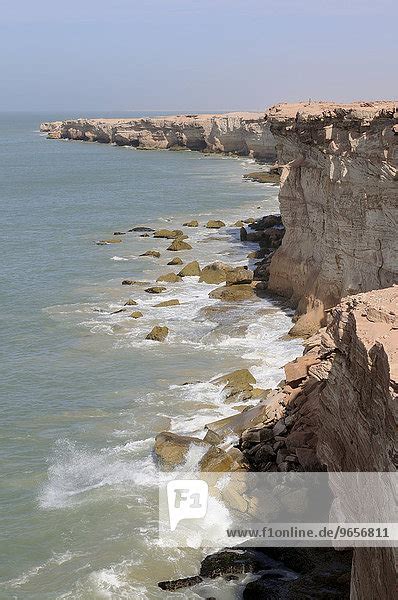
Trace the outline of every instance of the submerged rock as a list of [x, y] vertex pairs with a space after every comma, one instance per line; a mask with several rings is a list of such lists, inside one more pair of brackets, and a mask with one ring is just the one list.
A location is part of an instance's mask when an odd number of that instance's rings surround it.
[[225, 223], [223, 221], [219, 220], [209, 220], [206, 225], [206, 228], [213, 229], [218, 229], [224, 227], [225, 227]]
[[145, 292], [152, 294], [158, 294], [163, 292], [166, 291], [167, 288], [163, 286], [152, 286], [154, 287], [147, 288], [146, 287]]
[[138, 226], [128, 230], [128, 232], [154, 232], [155, 230], [149, 227], [142, 226]]
[[169, 299], [171, 300], [164, 301], [159, 303], [154, 306], [156, 307], [166, 307], [180, 305], [180, 303], [178, 299]]
[[182, 277], [172, 272], [171, 272], [159, 276], [156, 280], [158, 282], [162, 281], [166, 282], [175, 283], [182, 281]]
[[175, 239], [172, 243], [167, 249], [167, 250], [172, 251], [192, 250], [192, 246], [188, 243], [184, 241], [181, 239]]
[[161, 254], [159, 251], [155, 250], [147, 250], [147, 251], [140, 255], [141, 256], [149, 256], [157, 258], [160, 258]]
[[161, 342], [165, 340], [168, 336], [169, 330], [167, 326], [154, 326], [150, 333], [148, 334], [147, 335], [145, 339]]
[[98, 245], [105, 245], [121, 243], [122, 241], [121, 239], [115, 238], [116, 239], [100, 240], [95, 243]]
[[191, 576], [193, 577], [180, 578], [180, 579], [164, 581], [158, 583], [158, 585], [162, 590], [169, 591], [175, 591], [184, 588], [191, 587], [200, 583], [204, 580], [199, 576]]
[[209, 293], [209, 297], [215, 299], [219, 299], [223, 301], [240, 301], [248, 299], [255, 299], [256, 297], [254, 288], [249, 284], [235, 284], [237, 285], [222, 286], [217, 288]]
[[153, 237], [158, 238], [173, 239], [180, 238], [184, 237], [184, 234], [182, 230], [174, 230], [162, 229], [154, 232]]
[[193, 261], [189, 263], [178, 273], [178, 276], [182, 277], [193, 276], [200, 276], [201, 274], [201, 269], [199, 264], [197, 261]]

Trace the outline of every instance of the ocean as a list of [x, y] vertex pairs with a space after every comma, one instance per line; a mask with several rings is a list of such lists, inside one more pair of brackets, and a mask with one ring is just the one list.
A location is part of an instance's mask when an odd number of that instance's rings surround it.
[[[193, 277], [168, 286], [161, 298], [145, 293], [146, 285], [122, 286], [121, 281], [126, 278], [153, 283], [160, 274], [179, 269], [165, 264], [176, 255], [205, 264], [219, 260], [236, 265], [247, 264], [247, 253], [257, 246], [239, 242], [239, 228], [229, 226], [239, 219], [278, 212], [277, 187], [242, 180], [242, 175], [256, 168], [251, 159], [205, 155], [194, 152], [141, 151], [130, 148], [47, 139], [38, 133], [39, 122], [79, 115], [10, 113], [0, 115], [1, 289], [1, 368], [2, 410], [0, 452], [2, 462], [0, 599], [160, 599], [168, 596], [157, 587], [157, 581], [196, 574], [203, 551], [164, 547], [157, 534], [157, 465], [153, 453], [154, 436], [163, 429], [202, 436], [205, 423], [236, 413], [210, 379], [234, 369], [249, 367], [261, 388], [274, 387], [283, 377], [282, 365], [301, 353], [300, 341], [286, 337], [292, 316], [273, 299], [225, 305], [207, 296], [213, 287]], [[166, 252], [169, 241], [129, 233], [121, 237], [122, 243], [99, 246], [94, 242], [138, 226], [180, 229], [184, 221], [198, 219], [201, 227], [185, 230], [194, 249], [180, 253]], [[241, 586], [215, 580], [213, 584], [173, 594], [172, 598], [205, 598], [217, 594], [217, 599], [240, 598]], [[155, 323], [169, 326], [170, 334], [162, 345], [144, 339]], [[130, 297], [136, 301], [144, 318], [132, 319], [129, 311], [117, 312]], [[209, 218], [222, 219], [228, 226], [216, 232], [202, 226]], [[154, 303], [176, 297], [182, 305], [156, 309]], [[139, 256], [151, 248], [162, 252], [159, 259]]]

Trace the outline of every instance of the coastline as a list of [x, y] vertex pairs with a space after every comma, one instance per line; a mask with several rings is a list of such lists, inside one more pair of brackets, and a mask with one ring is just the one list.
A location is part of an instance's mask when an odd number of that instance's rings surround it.
[[[270, 261], [255, 266], [266, 288], [282, 295], [298, 310], [292, 333], [308, 338], [303, 356], [285, 365], [285, 382], [258, 405], [220, 424], [207, 424], [208, 443], [212, 446], [222, 445], [229, 434], [235, 434], [233, 460], [228, 463], [234, 469], [281, 470], [392, 471], [393, 401], [396, 396], [396, 291], [397, 274], [392, 223], [396, 188], [396, 167], [394, 163], [394, 147], [396, 143], [395, 106], [393, 102], [362, 102], [349, 105], [322, 103], [278, 106], [270, 108], [264, 121], [277, 142], [278, 166], [282, 171], [280, 196], [282, 217], [287, 229], [287, 236]], [[354, 550], [351, 586], [353, 594], [370, 592], [375, 584], [370, 572], [382, 569], [387, 583], [392, 577], [390, 549]], [[157, 441], [157, 452], [167, 464], [167, 452], [175, 453], [177, 445], [180, 458], [185, 456], [190, 446], [201, 445], [199, 438], [177, 439], [163, 434]], [[255, 382], [246, 371], [236, 385], [236, 372], [219, 381], [227, 395], [251, 397]], [[92, 139], [92, 123], [79, 122], [76, 135], [72, 126], [70, 139]], [[225, 464], [229, 448], [218, 448], [221, 452], [208, 456], [207, 464]], [[350, 558], [343, 568], [345, 579], [341, 597], [349, 597]], [[262, 237], [261, 231], [247, 232], [246, 227], [240, 236], [253, 242]], [[375, 430], [384, 443], [377, 443], [377, 453], [368, 457], [366, 448], [373, 447]], [[243, 278], [231, 284], [244, 286], [245, 293], [254, 286]], [[378, 585], [378, 596], [387, 598], [389, 584]], [[235, 153], [254, 156], [250, 148], [237, 145]], [[357, 433], [358, 419], [362, 435], [352, 447], [352, 431]], [[141, 147], [151, 148], [154, 139], [152, 130]], [[172, 149], [174, 145], [165, 136], [159, 145]], [[340, 418], [336, 420], [327, 407], [331, 402]], [[215, 298], [230, 297], [224, 286]], [[382, 419], [374, 416], [373, 403], [378, 406]], [[225, 151], [225, 145], [215, 144], [215, 152]], [[258, 590], [266, 588], [266, 581], [260, 580]], [[104, 126], [96, 122], [101, 138]], [[351, 408], [343, 401], [348, 396]], [[192, 149], [202, 149], [193, 143]]]

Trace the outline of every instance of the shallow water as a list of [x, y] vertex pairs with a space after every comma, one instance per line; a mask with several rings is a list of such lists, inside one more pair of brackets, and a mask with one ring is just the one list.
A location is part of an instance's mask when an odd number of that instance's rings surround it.
[[[39, 122], [64, 115], [17, 115], [0, 116], [1, 239], [3, 264], [1, 287], [2, 391], [1, 455], [2, 459], [2, 544], [0, 597], [30, 599], [167, 598], [156, 586], [157, 581], [196, 573], [200, 552], [163, 548], [157, 537], [157, 468], [152, 456], [153, 436], [164, 429], [203, 435], [203, 424], [236, 411], [209, 380], [216, 375], [247, 365], [262, 388], [274, 387], [282, 377], [281, 365], [301, 352], [299, 341], [285, 339], [291, 317], [271, 300], [241, 303], [218, 310], [219, 302], [207, 298], [212, 287], [193, 278], [168, 286], [161, 298], [144, 293], [144, 286], [120, 286], [122, 278], [153, 282], [160, 273], [179, 270], [165, 265], [176, 254], [165, 251], [169, 242], [127, 233], [122, 243], [98, 247], [94, 242], [137, 225], [178, 228], [188, 219], [222, 218], [228, 225], [243, 217], [259, 216], [277, 210], [277, 187], [242, 181], [242, 175], [254, 166], [249, 160], [184, 152], [148, 152], [97, 144], [47, 140], [37, 132]], [[236, 227], [214, 232], [201, 227], [187, 230], [193, 251], [178, 253], [187, 262], [196, 258], [202, 265], [217, 260], [244, 265], [251, 245], [241, 245]], [[171, 332], [164, 345], [146, 341], [145, 336], [155, 323], [166, 324]], [[145, 316], [135, 321], [125, 312], [114, 314], [131, 296]], [[174, 599], [213, 596], [209, 586], [172, 595]], [[240, 589], [230, 582], [217, 591], [217, 598], [238, 598]], [[183, 304], [167, 308], [153, 308], [154, 303], [176, 297]], [[160, 249], [161, 259], [138, 256], [147, 249]]]

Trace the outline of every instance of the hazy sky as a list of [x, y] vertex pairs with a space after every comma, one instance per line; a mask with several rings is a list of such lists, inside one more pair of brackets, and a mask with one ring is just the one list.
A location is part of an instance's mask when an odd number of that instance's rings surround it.
[[355, 99], [389, 99], [397, 97], [397, 52], [396, 9], [393, 0], [61, 0], [0, 0], [0, 110], [91, 111], [119, 111], [138, 110], [173, 111], [262, 109], [278, 101], [291, 101], [310, 98], [349, 101]]

